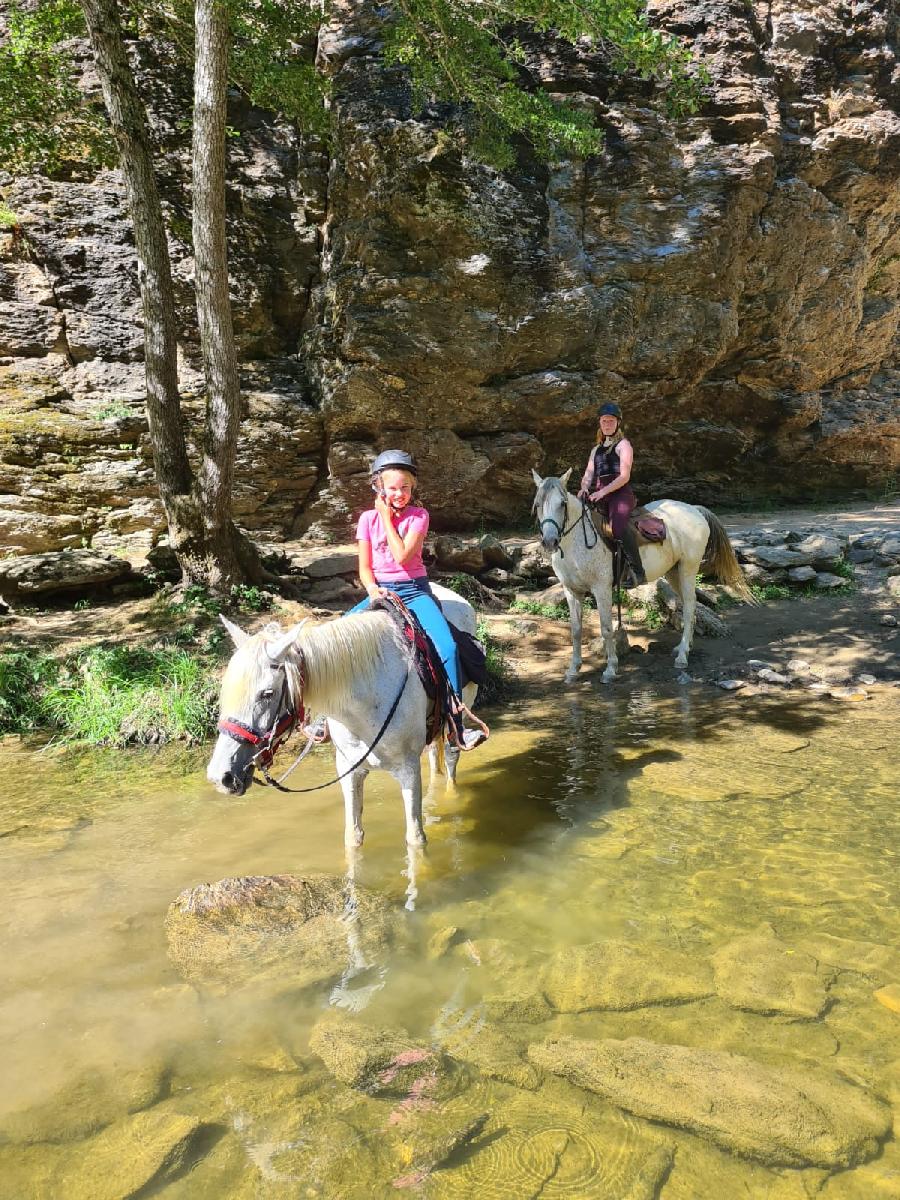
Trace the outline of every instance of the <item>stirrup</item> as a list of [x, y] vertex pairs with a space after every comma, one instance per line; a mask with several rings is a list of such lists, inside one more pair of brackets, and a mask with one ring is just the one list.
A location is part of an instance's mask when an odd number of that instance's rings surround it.
[[330, 741], [330, 732], [328, 726], [327, 719], [323, 716], [318, 719], [314, 724], [307, 724], [302, 727], [302, 733], [316, 745], [320, 745], [325, 744]]

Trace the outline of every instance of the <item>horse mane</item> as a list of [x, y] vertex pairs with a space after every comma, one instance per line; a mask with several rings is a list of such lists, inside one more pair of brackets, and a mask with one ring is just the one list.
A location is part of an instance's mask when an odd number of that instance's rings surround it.
[[[404, 652], [397, 639], [395, 623], [384, 612], [365, 612], [348, 616], [305, 631], [283, 662], [291, 705], [296, 708], [302, 692], [302, 700], [308, 710], [323, 712], [349, 690], [369, 681], [377, 674], [388, 646], [394, 643]], [[253, 636], [235, 652], [226, 669], [221, 688], [220, 711], [235, 715], [240, 714], [267, 680], [267, 646], [285, 632], [279, 625], [271, 624]]]
[[389, 646], [398, 644], [395, 624], [385, 612], [363, 612], [344, 617], [305, 631], [296, 645], [296, 662], [303, 665], [303, 700], [308, 710], [325, 713], [340, 697], [376, 676]]

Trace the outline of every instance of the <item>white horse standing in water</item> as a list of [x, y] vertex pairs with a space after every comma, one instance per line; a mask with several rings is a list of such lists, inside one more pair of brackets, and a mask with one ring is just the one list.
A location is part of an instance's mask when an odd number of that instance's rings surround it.
[[[565, 680], [573, 682], [582, 664], [582, 599], [589, 594], [594, 595], [608, 661], [602, 680], [607, 683], [616, 677], [618, 664], [612, 620], [613, 555], [595, 529], [590, 511], [580, 499], [566, 492], [571, 469], [561, 477], [543, 477], [532, 471], [537, 490], [534, 505], [544, 548], [553, 552], [551, 562], [555, 573], [563, 587], [569, 611], [573, 651]], [[692, 640], [696, 602], [696, 576], [702, 565], [704, 571], [733, 588], [746, 602], [755, 603], [726, 532], [718, 518], [706, 508], [672, 500], [659, 500], [646, 505], [646, 510], [666, 522], [666, 541], [641, 546], [640, 555], [648, 583], [664, 576], [682, 600], [683, 632], [675, 653], [675, 668], [686, 669]]]
[[[260, 751], [289, 716], [303, 711], [326, 714], [335, 752], [335, 761], [345, 801], [345, 844], [354, 848], [363, 844], [363, 785], [371, 768], [387, 770], [400, 784], [406, 816], [406, 838], [408, 845], [423, 845], [421, 756], [425, 747], [428, 698], [397, 625], [387, 613], [378, 610], [351, 615], [301, 633], [302, 622], [286, 631], [274, 624], [251, 636], [229, 621], [224, 622], [237, 647], [222, 678], [220, 724], [230, 728], [220, 732], [206, 774], [221, 792], [242, 795], [251, 784]], [[472, 605], [453, 592], [433, 583], [432, 588], [452, 624], [474, 635], [477, 623]], [[447, 745], [443, 753], [448, 781], [454, 783], [459, 750]], [[470, 683], [463, 689], [463, 700], [471, 708], [478, 688]], [[384, 733], [372, 747], [386, 721]]]

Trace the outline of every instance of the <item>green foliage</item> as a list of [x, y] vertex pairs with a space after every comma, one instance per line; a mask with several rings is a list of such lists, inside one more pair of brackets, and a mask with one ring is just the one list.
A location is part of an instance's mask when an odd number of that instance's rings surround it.
[[[408, 70], [415, 102], [449, 101], [461, 107], [472, 154], [502, 167], [513, 163], [512, 138], [525, 137], [541, 157], [589, 155], [598, 152], [603, 138], [587, 108], [558, 100], [531, 81], [524, 40], [535, 33], [574, 43], [586, 38], [613, 54], [613, 66], [655, 82], [673, 114], [696, 111], [707, 75], [682, 44], [648, 24], [644, 0], [480, 0], [398, 0], [391, 17], [385, 20], [385, 60]], [[67, 42], [84, 34], [83, 16], [77, 0], [36, 0], [34, 6], [10, 8], [10, 36], [0, 51], [0, 165], [17, 172], [36, 165], [48, 171], [75, 157], [110, 162], [113, 147], [102, 115], [78, 90]], [[314, 65], [314, 36], [323, 19], [323, 6], [312, 0], [228, 0], [232, 35], [229, 78], [254, 104], [273, 110], [310, 131], [327, 134], [329, 81]], [[123, 0], [122, 11], [130, 35], [166, 39], [188, 64], [193, 60], [193, 0], [153, 0], [149, 5]]]
[[569, 616], [568, 606], [563, 603], [552, 604], [528, 599], [516, 599], [510, 606], [509, 611], [515, 613], [522, 613], [547, 618], [568, 620]]
[[57, 677], [59, 665], [53, 660], [30, 650], [5, 650], [0, 653], [0, 733], [22, 733], [30, 731], [46, 723], [46, 715], [42, 706], [43, 689]]
[[510, 683], [510, 671], [503, 645], [493, 635], [486, 621], [480, 620], [477, 625], [476, 636], [485, 645], [488, 682], [479, 689], [478, 704], [495, 702], [500, 699], [507, 693]]
[[463, 572], [456, 572], [446, 584], [450, 589], [463, 597], [473, 604], [478, 604], [482, 598], [481, 589], [474, 577]]
[[398, 20], [387, 30], [386, 60], [410, 69], [415, 99], [420, 105], [431, 98], [469, 105], [475, 154], [501, 167], [510, 165], [514, 157], [510, 139], [517, 135], [526, 137], [542, 157], [563, 155], [584, 156], [598, 152], [602, 138], [589, 112], [571, 103], [559, 103], [547, 93], [527, 86], [527, 50], [516, 33], [553, 35], [573, 44], [586, 37], [614, 51], [615, 67], [656, 81], [664, 90], [669, 110], [678, 114], [697, 110], [706, 74], [695, 70], [690, 52], [672, 38], [650, 27], [642, 0], [484, 0], [475, 6], [463, 0], [397, 0]]
[[833, 565], [831, 569], [832, 573], [839, 576], [852, 583], [855, 584], [856, 580], [855, 572], [852, 564], [844, 559], [841, 559]]
[[11, 210], [2, 203], [0, 203], [0, 229], [17, 229], [21, 223], [19, 217]]
[[788, 599], [792, 596], [792, 590], [785, 585], [771, 583], [763, 584], [758, 584], [750, 583], [750, 590], [759, 603]]
[[93, 647], [73, 657], [46, 686], [41, 702], [41, 711], [71, 739], [96, 744], [119, 745], [180, 738], [198, 740], [209, 733], [215, 722], [218, 668], [207, 660], [177, 647], [168, 646], [156, 649], [127, 647]]
[[[95, 420], [120, 419], [126, 418], [132, 415], [132, 410], [130, 406], [123, 401], [116, 401], [114, 400], [94, 411], [93, 416]], [[125, 448], [131, 448], [129, 445]]]
[[89, 158], [95, 162], [110, 163], [114, 152], [101, 109], [86, 103], [75, 82], [75, 74], [67, 42], [84, 34], [83, 14], [77, 0], [37, 0], [37, 4], [25, 6], [14, 3], [8, 8], [8, 36], [0, 48], [0, 166], [17, 174], [36, 167], [51, 173], [67, 162]]

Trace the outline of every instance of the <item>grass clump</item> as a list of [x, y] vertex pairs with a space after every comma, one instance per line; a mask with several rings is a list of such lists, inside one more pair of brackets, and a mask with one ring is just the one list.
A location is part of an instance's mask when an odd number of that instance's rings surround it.
[[520, 613], [548, 618], [569, 620], [569, 613], [567, 605], [563, 603], [554, 604], [524, 599], [517, 599], [510, 604], [509, 612]]
[[50, 722], [63, 731], [65, 738], [94, 744], [119, 745], [184, 739], [195, 741], [207, 736], [215, 723], [219, 667], [211, 661], [173, 645], [159, 648], [120, 647], [91, 647], [68, 660], [44, 689], [40, 707]]
[[504, 697], [510, 684], [510, 671], [503, 644], [493, 635], [486, 621], [479, 619], [476, 630], [476, 637], [484, 645], [486, 653], [486, 667], [488, 678], [487, 683], [480, 688], [478, 699], [479, 703], [492, 703]]
[[47, 716], [43, 703], [45, 689], [56, 680], [60, 669], [59, 664], [53, 659], [29, 650], [7, 650], [0, 653], [0, 733], [27, 733], [39, 728], [47, 723]]

